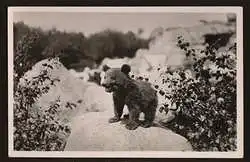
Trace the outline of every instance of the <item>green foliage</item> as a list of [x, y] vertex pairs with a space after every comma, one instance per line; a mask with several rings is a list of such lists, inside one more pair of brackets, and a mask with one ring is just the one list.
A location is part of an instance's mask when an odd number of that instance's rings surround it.
[[236, 79], [236, 43], [230, 47], [224, 52], [218, 52], [216, 48], [212, 45], [206, 47], [206, 49], [200, 51], [189, 46], [189, 43], [184, 41], [182, 37], [178, 37], [178, 46], [185, 51], [186, 56], [193, 61], [191, 69], [192, 71], [192, 75], [187, 75], [186, 71], [182, 69], [177, 70], [173, 72], [167, 70], [163, 72], [161, 76], [163, 80], [161, 87], [167, 86], [170, 90], [162, 94], [165, 98], [170, 100], [171, 105], [169, 105], [165, 106], [166, 112], [172, 104], [173, 105], [180, 109], [180, 113], [174, 121], [169, 123], [168, 127], [172, 129], [176, 132], [186, 137], [191, 143], [196, 151], [236, 151]]
[[[66, 125], [59, 122], [59, 119], [57, 119], [57, 112], [60, 108], [60, 100], [59, 98], [54, 102], [47, 108], [41, 107], [35, 109], [34, 104], [39, 97], [44, 94], [48, 92], [50, 86], [56, 85], [54, 84], [59, 81], [57, 78], [51, 79], [48, 72], [54, 68], [51, 65], [43, 64], [45, 68], [41, 71], [39, 75], [30, 80], [25, 79], [21, 79], [20, 83], [16, 86], [16, 90], [14, 94], [14, 150], [21, 151], [59, 151], [64, 149], [66, 142], [66, 138], [70, 133], [70, 128]], [[46, 82], [48, 84], [43, 84]]]

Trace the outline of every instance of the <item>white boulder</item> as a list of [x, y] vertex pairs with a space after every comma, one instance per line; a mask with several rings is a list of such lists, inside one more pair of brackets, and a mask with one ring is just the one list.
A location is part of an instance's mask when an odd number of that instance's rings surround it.
[[124, 125], [119, 122], [110, 124], [108, 120], [113, 114], [108, 111], [106, 112], [92, 112], [84, 114], [84, 116], [76, 118], [73, 125], [71, 134], [66, 145], [65, 151], [191, 151], [192, 148], [188, 141], [183, 137], [175, 133], [170, 130], [165, 129], [156, 127], [145, 128], [139, 127], [135, 130], [127, 130]]

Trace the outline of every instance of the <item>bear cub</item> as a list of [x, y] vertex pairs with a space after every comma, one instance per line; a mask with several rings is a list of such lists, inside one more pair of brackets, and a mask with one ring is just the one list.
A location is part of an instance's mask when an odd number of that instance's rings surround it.
[[[146, 128], [152, 126], [155, 116], [157, 106], [158, 102], [156, 91], [152, 88], [150, 83], [143, 81], [139, 80], [135, 80], [129, 77], [129, 72], [131, 71], [131, 67], [125, 63], [121, 68], [110, 68], [106, 66], [104, 70], [105, 74], [103, 80], [101, 84], [105, 89], [106, 92], [112, 93], [113, 97], [114, 107], [114, 117], [109, 119], [109, 123], [112, 123], [120, 121], [122, 116], [123, 112], [124, 105], [127, 105], [129, 113], [128, 117], [128, 121], [125, 127], [130, 130], [134, 130], [139, 126]], [[145, 120], [140, 123], [139, 118], [141, 112], [143, 112]]]

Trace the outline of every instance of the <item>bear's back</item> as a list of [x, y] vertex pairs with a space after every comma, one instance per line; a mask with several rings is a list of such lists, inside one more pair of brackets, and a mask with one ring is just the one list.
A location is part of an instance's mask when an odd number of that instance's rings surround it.
[[156, 94], [157, 92], [153, 89], [151, 84], [147, 82], [139, 80], [135, 80], [133, 81], [136, 86], [136, 87], [133, 91], [132, 93], [139, 95], [142, 102], [147, 102], [147, 101], [149, 102], [156, 99], [157, 98], [157, 94]]

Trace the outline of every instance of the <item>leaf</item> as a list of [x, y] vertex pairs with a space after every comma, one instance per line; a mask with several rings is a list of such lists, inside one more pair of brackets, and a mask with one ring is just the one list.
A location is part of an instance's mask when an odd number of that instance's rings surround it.
[[220, 150], [216, 147], [214, 147], [213, 146], [212, 151], [218, 151]]
[[207, 118], [205, 116], [201, 115], [200, 118], [200, 119], [202, 122]]
[[210, 130], [209, 129], [207, 136], [210, 138], [212, 135], [212, 131]]
[[200, 127], [199, 130], [202, 134], [205, 130], [203, 127]]
[[164, 109], [164, 107], [162, 105], [159, 109], [159, 113], [160, 111], [162, 113]]
[[183, 129], [185, 127], [181, 125], [180, 124], [179, 129]]
[[220, 139], [218, 138], [214, 141], [218, 144], [220, 143]]
[[213, 121], [212, 120], [208, 120], [208, 124], [211, 128], [213, 125]]
[[164, 96], [165, 92], [162, 90], [160, 90], [159, 93], [161, 96]]

